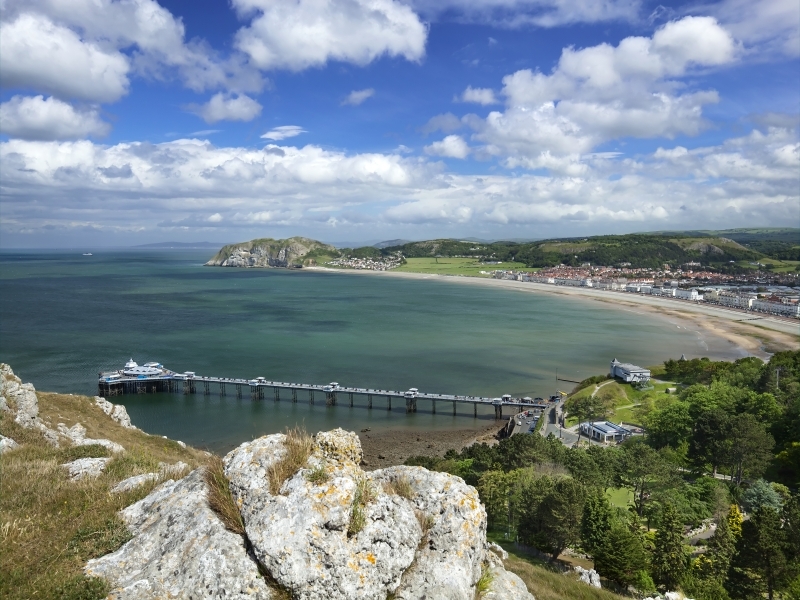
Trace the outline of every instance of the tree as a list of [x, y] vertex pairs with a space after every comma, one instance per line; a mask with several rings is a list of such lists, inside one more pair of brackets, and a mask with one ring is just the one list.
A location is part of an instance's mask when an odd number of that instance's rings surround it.
[[[597, 420], [605, 417], [611, 407], [610, 402], [610, 398], [602, 394], [593, 394], [581, 397], [580, 395], [571, 398], [565, 402], [564, 409], [569, 416], [576, 417], [579, 424], [583, 422]], [[580, 444], [581, 432], [579, 426], [578, 431], [578, 445]]]
[[683, 526], [675, 509], [671, 504], [665, 504], [660, 526], [655, 536], [652, 563], [652, 572], [654, 581], [668, 590], [676, 590], [680, 584], [687, 567], [688, 560], [683, 541]]
[[612, 525], [614, 515], [608, 500], [599, 489], [587, 496], [584, 505], [581, 520], [581, 530], [580, 535], [583, 548], [593, 555], [598, 548], [605, 542]]
[[[580, 539], [581, 519], [585, 494], [585, 490], [580, 483], [569, 477], [553, 478], [549, 486], [543, 483], [536, 485], [531, 496], [534, 502], [530, 504], [527, 513], [520, 519], [519, 534], [522, 541], [550, 554], [554, 561], [568, 546], [577, 543]], [[548, 487], [547, 492], [540, 496], [541, 500], [535, 503], [536, 492], [544, 491]]]
[[722, 582], [727, 575], [733, 555], [734, 555], [738, 538], [736, 532], [732, 531], [729, 521], [729, 517], [726, 516], [719, 519], [715, 533], [709, 540], [706, 555], [707, 558], [710, 562], [710, 576]]
[[663, 408], [653, 411], [644, 419], [644, 424], [647, 431], [649, 443], [656, 448], [668, 447], [677, 448], [690, 437], [692, 430], [692, 420], [688, 403], [681, 401], [676, 401]]
[[742, 523], [742, 535], [737, 546], [737, 551], [732, 562], [729, 576], [726, 586], [732, 598], [748, 599], [754, 597], [761, 597], [765, 592], [769, 600], [773, 600], [776, 592], [784, 582], [787, 565], [785, 553], [786, 540], [781, 525], [780, 515], [770, 507], [764, 506], [756, 511], [749, 520]]
[[694, 423], [689, 448], [689, 459], [698, 471], [704, 472], [707, 466], [711, 467], [712, 475], [716, 476], [718, 468], [724, 464], [731, 451], [730, 434], [731, 420], [727, 412], [721, 409], [712, 409], [701, 414]]
[[513, 472], [508, 474], [498, 470], [485, 471], [480, 477], [477, 487], [481, 501], [485, 506], [488, 520], [490, 525], [496, 525], [506, 521], [508, 517], [510, 489], [514, 476]]
[[639, 517], [643, 517], [645, 504], [655, 488], [668, 482], [674, 476], [674, 467], [664, 460], [659, 453], [652, 448], [641, 438], [632, 438], [624, 443], [621, 447], [617, 463], [617, 471], [614, 478], [617, 487], [629, 487], [633, 492], [634, 507]]
[[745, 474], [758, 478], [765, 470], [772, 456], [771, 452], [774, 445], [774, 440], [761, 423], [756, 420], [752, 415], [744, 413], [733, 418], [730, 433], [730, 442], [731, 448], [727, 461], [731, 469], [731, 474], [735, 478], [737, 485], [740, 485]]
[[763, 506], [768, 506], [778, 513], [781, 509], [783, 502], [781, 497], [775, 489], [767, 482], [763, 479], [759, 479], [742, 494], [741, 499], [741, 503], [748, 512], [754, 512]]
[[[603, 537], [597, 544], [594, 553], [594, 567], [600, 575], [623, 586], [636, 585], [642, 581], [641, 573], [647, 569], [647, 555], [640, 536], [623, 523], [615, 521]], [[644, 592], [650, 590], [639, 590]]]

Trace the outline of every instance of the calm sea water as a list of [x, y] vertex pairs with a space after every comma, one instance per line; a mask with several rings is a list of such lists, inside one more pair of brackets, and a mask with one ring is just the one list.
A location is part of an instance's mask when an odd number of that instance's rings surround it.
[[[174, 370], [226, 377], [263, 377], [283, 381], [326, 383], [334, 380], [346, 385], [387, 389], [419, 388], [423, 391], [497, 396], [503, 394], [546, 396], [573, 385], [555, 381], [555, 375], [576, 380], [606, 371], [611, 357], [648, 366], [685, 353], [688, 357], [728, 352], [726, 343], [677, 327], [675, 323], [582, 300], [465, 285], [450, 281], [406, 279], [303, 271], [226, 269], [202, 267], [212, 251], [93, 251], [93, 256], [82, 256], [80, 252], [0, 252], [0, 360], [11, 364], [16, 373], [42, 390], [95, 395], [97, 372], [120, 368], [126, 360], [157, 361]], [[451, 408], [440, 406], [436, 416], [422, 400], [417, 414], [407, 416], [401, 401], [389, 412], [381, 399], [370, 412], [359, 398], [354, 406], [329, 407], [286, 401], [200, 395], [190, 396], [162, 394], [118, 397], [127, 407], [134, 422], [145, 430], [221, 451], [247, 439], [300, 423], [312, 431], [341, 426], [351, 429], [412, 427], [420, 429], [465, 428], [475, 423], [471, 408], [463, 407], [455, 418]], [[487, 422], [494, 418], [486, 410], [478, 418]]]

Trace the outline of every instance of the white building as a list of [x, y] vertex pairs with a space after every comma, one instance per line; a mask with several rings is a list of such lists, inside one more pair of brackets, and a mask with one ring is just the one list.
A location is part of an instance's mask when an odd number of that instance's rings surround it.
[[763, 300], [753, 300], [751, 306], [752, 310], [773, 314], [798, 318], [800, 317], [800, 305], [796, 304], [787, 304]]
[[717, 301], [721, 305], [735, 308], [750, 309], [754, 300], [754, 299], [750, 297], [727, 293], [720, 293]]
[[678, 288], [674, 290], [676, 299], [677, 298], [686, 300], [697, 301], [703, 298], [699, 296], [699, 295], [696, 289], [690, 289], [690, 290]]
[[615, 357], [610, 364], [610, 376], [619, 378], [628, 383], [635, 382], [646, 382], [650, 380], [651, 375], [650, 370], [628, 363], [620, 363]]
[[605, 443], [624, 440], [631, 436], [632, 432], [621, 426], [607, 421], [600, 421], [596, 422], [585, 422], [580, 424], [580, 432], [593, 440]]

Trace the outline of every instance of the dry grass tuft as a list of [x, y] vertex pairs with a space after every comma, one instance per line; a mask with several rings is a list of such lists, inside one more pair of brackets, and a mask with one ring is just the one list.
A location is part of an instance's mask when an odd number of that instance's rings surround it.
[[426, 537], [432, 528], [434, 523], [434, 518], [430, 515], [426, 515], [423, 511], [419, 510], [415, 510], [415, 515], [419, 523], [422, 530], [422, 540], [424, 541]]
[[411, 500], [414, 495], [414, 491], [407, 477], [402, 475], [395, 479], [388, 481], [384, 486], [385, 491], [389, 494], [394, 494], [406, 499]]
[[375, 499], [376, 495], [375, 490], [370, 480], [365, 477], [357, 479], [351, 511], [351, 517], [347, 533], [348, 537], [355, 535], [363, 529], [366, 524], [366, 516], [364, 510], [367, 504]]
[[313, 448], [313, 439], [304, 429], [298, 427], [291, 429], [287, 429], [284, 443], [285, 449], [285, 455], [269, 467], [268, 474], [270, 493], [277, 495], [284, 483], [305, 466]]
[[217, 456], [212, 456], [205, 466], [204, 479], [208, 489], [207, 494], [208, 505], [217, 515], [228, 530], [240, 535], [245, 533], [244, 523], [239, 509], [231, 494], [229, 482], [224, 473], [224, 468], [221, 458]]

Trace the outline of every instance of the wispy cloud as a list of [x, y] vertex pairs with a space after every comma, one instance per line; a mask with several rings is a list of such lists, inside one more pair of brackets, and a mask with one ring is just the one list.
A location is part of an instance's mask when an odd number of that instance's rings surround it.
[[223, 130], [215, 129], [207, 129], [205, 130], [201, 130], [193, 132], [189, 135], [194, 136], [206, 136], [221, 132]]
[[276, 127], [262, 135], [261, 138], [276, 141], [278, 141], [296, 136], [308, 132], [301, 127], [294, 125], [288, 125]]
[[361, 104], [366, 100], [374, 95], [375, 91], [372, 87], [367, 89], [359, 90], [354, 90], [342, 101], [341, 105], [357, 106]]

